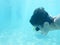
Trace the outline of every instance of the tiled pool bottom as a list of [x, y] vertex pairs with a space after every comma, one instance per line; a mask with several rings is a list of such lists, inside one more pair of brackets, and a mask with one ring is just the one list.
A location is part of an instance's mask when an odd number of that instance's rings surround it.
[[39, 32], [38, 34], [38, 32], [26, 29], [24, 31], [24, 28], [20, 29], [22, 28], [17, 28], [13, 29], [9, 28], [10, 29], [4, 29], [7, 30], [0, 33], [0, 45], [59, 45], [59, 40], [58, 42], [59, 38], [57, 40], [57, 32], [56, 31], [50, 32], [45, 36], [40, 34]]

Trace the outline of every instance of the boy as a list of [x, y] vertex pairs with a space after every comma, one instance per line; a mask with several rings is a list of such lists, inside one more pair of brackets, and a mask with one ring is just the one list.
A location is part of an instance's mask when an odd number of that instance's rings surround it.
[[40, 30], [42, 34], [46, 34], [51, 30], [55, 30], [60, 28], [60, 20], [59, 22], [60, 18], [59, 16], [59, 18], [57, 17], [54, 18], [50, 16], [49, 15], [44, 9], [45, 8], [37, 8], [34, 12], [32, 16], [31, 15], [30, 23], [34, 26], [36, 31], [39, 31]]

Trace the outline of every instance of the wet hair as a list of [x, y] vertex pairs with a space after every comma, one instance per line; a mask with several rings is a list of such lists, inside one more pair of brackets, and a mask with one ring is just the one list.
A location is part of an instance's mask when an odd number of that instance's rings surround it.
[[[50, 16], [49, 15], [44, 9], [45, 8], [39, 8], [35, 9], [32, 16], [31, 15], [30, 23], [34, 26], [39, 26], [39, 24], [42, 28], [44, 24], [44, 22], [49, 22], [49, 24], [53, 23], [54, 21], [53, 22], [54, 19]], [[39, 27], [35, 28], [38, 29], [38, 28]]]

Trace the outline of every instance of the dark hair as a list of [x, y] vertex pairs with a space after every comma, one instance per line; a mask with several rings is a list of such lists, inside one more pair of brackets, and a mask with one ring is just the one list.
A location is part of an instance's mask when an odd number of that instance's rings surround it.
[[37, 8], [36, 10], [35, 8], [33, 15], [31, 17], [30, 22], [33, 26], [38, 25], [39, 25], [43, 26], [44, 22], [49, 22], [49, 24], [53, 23], [53, 18], [50, 16], [49, 15], [44, 9], [45, 8]]

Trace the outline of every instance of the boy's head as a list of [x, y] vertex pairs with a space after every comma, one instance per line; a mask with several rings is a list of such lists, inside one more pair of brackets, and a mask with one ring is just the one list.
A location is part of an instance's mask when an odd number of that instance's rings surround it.
[[38, 26], [44, 27], [42, 26], [44, 26], [44, 22], [49, 22], [50, 25], [53, 21], [53, 18], [49, 16], [49, 14], [43, 9], [45, 8], [39, 8], [35, 9], [35, 10], [32, 16], [31, 15], [30, 23], [34, 26], [36, 26], [36, 30], [39, 30]]

